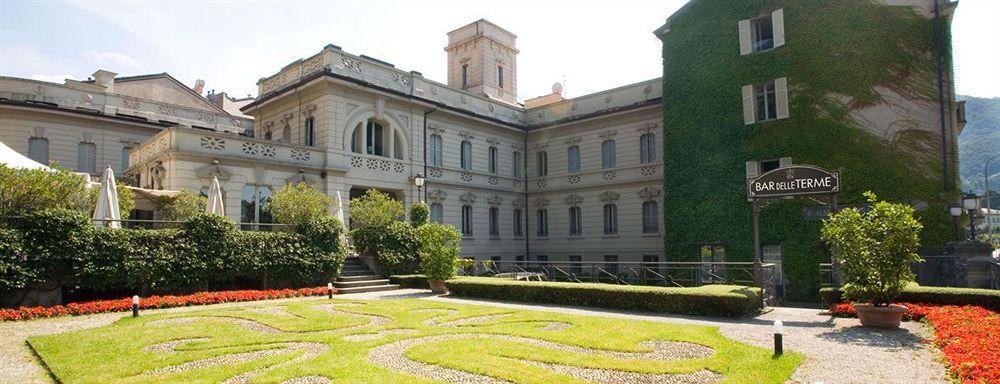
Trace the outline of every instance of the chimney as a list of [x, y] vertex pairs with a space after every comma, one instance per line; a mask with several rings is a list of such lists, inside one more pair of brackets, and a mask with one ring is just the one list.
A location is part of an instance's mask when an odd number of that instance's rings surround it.
[[116, 73], [101, 69], [97, 71], [93, 74], [94, 80], [95, 85], [105, 88], [105, 92], [110, 93], [114, 93], [114, 80], [118, 73]]
[[193, 91], [198, 94], [201, 95], [203, 91], [205, 85], [205, 81], [201, 79], [197, 79], [195, 83], [195, 86], [193, 87]]

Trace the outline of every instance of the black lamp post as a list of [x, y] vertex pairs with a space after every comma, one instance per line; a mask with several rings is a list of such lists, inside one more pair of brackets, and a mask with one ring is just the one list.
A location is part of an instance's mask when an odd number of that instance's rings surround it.
[[979, 200], [978, 196], [970, 192], [963, 197], [963, 208], [967, 210], [969, 216], [970, 224], [970, 234], [969, 241], [976, 241], [976, 235], [974, 219], [976, 212], [978, 208]]
[[953, 224], [955, 235], [955, 240], [961, 240], [962, 238], [960, 232], [959, 219], [963, 213], [963, 206], [955, 204], [949, 207], [949, 212], [953, 219]]
[[418, 188], [418, 201], [423, 202], [422, 187], [424, 186], [425, 180], [424, 176], [420, 173], [417, 173], [413, 180], [414, 181], [414, 185]]

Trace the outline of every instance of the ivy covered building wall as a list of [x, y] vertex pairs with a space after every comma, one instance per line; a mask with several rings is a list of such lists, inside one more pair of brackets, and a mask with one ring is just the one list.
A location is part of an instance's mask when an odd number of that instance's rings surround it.
[[[961, 105], [954, 101], [949, 29], [955, 3], [930, 0], [730, 0], [691, 0], [655, 32], [663, 42], [664, 73], [663, 86], [665, 256], [667, 261], [751, 261], [754, 253], [751, 203], [747, 202], [746, 178], [783, 164], [810, 164], [841, 172], [840, 206], [862, 204], [864, 191], [871, 190], [881, 198], [913, 204], [924, 226], [923, 245], [941, 245], [955, 238], [954, 226], [946, 208], [958, 198], [956, 137], [961, 127]], [[821, 206], [806, 199], [789, 199], [769, 206], [761, 215], [761, 240], [769, 259], [780, 260], [784, 271], [786, 301], [815, 301], [821, 281], [819, 263], [829, 262], [829, 254], [819, 238]]]

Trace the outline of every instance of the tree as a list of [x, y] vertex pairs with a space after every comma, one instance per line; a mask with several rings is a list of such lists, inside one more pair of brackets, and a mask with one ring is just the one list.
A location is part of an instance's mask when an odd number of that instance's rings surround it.
[[273, 219], [278, 223], [298, 225], [329, 215], [329, 210], [333, 202], [332, 198], [318, 191], [306, 183], [301, 182], [294, 184], [287, 184], [276, 192], [271, 198], [269, 205]]
[[843, 290], [845, 296], [854, 301], [871, 303], [876, 306], [885, 306], [892, 303], [906, 284], [914, 279], [911, 263], [923, 261], [916, 252], [919, 246], [922, 226], [914, 217], [914, 209], [908, 205], [877, 201], [877, 196], [867, 191], [865, 195], [872, 204], [867, 213], [855, 208], [848, 208], [835, 213], [823, 222], [820, 238], [829, 244], [836, 263], [841, 270], [844, 283]]
[[421, 202], [417, 202], [412, 205], [410, 211], [410, 215], [411, 225], [414, 227], [418, 227], [422, 225], [427, 224], [429, 220], [429, 208], [425, 203]]
[[170, 221], [185, 221], [189, 220], [198, 214], [206, 210], [207, 198], [203, 196], [193, 194], [186, 191], [183, 191], [178, 194], [173, 196], [161, 196], [156, 198], [153, 203], [162, 214], [162, 219]]
[[458, 257], [460, 253], [461, 234], [453, 226], [433, 223], [420, 226], [416, 230], [419, 247], [419, 252], [421, 257], [420, 268], [421, 273], [427, 276], [428, 280], [435, 281], [442, 281], [447, 280], [455, 276], [458, 266]]
[[85, 211], [90, 205], [90, 197], [87, 190], [87, 181], [81, 176], [62, 169], [57, 168], [53, 171], [38, 169], [16, 169], [0, 164], [0, 216], [22, 216], [32, 212], [55, 208]]
[[351, 199], [350, 204], [350, 224], [351, 228], [360, 228], [370, 226], [386, 226], [404, 216], [405, 212], [402, 202], [394, 199], [389, 195], [374, 189], [370, 189], [360, 198]]

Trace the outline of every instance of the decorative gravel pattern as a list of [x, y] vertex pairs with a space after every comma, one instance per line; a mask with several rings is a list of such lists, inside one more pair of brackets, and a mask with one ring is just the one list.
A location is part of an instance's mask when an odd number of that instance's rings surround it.
[[280, 307], [275, 307], [258, 307], [248, 308], [244, 311], [251, 313], [268, 315], [286, 317], [297, 317], [301, 318], [301, 316], [291, 313]]
[[535, 362], [525, 362], [558, 373], [568, 375], [580, 380], [604, 384], [697, 384], [720, 383], [726, 376], [707, 370], [702, 370], [688, 374], [651, 374], [579, 367]]
[[474, 316], [445, 322], [437, 322], [438, 317], [430, 319], [424, 322], [425, 325], [432, 326], [454, 327], [468, 325], [481, 325], [485, 323], [489, 323], [507, 316], [509, 314], [496, 314], [492, 315]]
[[279, 351], [283, 352], [298, 351], [304, 352], [296, 358], [277, 364], [260, 369], [244, 373], [227, 380], [224, 384], [244, 384], [248, 383], [252, 377], [269, 370], [278, 369], [282, 367], [293, 365], [313, 358], [322, 354], [330, 350], [330, 346], [324, 343], [303, 342], [299, 343], [291, 343], [286, 345], [285, 349]]
[[188, 339], [182, 339], [174, 340], [152, 345], [146, 347], [142, 350], [146, 352], [159, 353], [171, 353], [175, 352], [175, 348], [181, 345], [193, 342], [209, 340], [209, 338], [190, 338]]
[[363, 317], [368, 319], [368, 323], [359, 325], [340, 328], [337, 330], [350, 330], [359, 328], [370, 327], [384, 326], [391, 323], [392, 319], [383, 316], [352, 312], [335, 309], [336, 304], [326, 304], [322, 305], [313, 306], [312, 309], [329, 313], [334, 314]]
[[348, 335], [341, 338], [345, 340], [356, 342], [376, 340], [384, 338], [390, 335], [413, 335], [418, 333], [418, 330], [408, 329], [393, 329], [391, 330], [386, 330], [375, 333], [371, 333]]
[[[506, 383], [506, 381], [487, 376], [470, 373], [411, 360], [405, 356], [406, 350], [420, 344], [462, 339], [491, 339], [522, 343], [574, 353], [598, 355], [630, 360], [661, 360], [682, 359], [711, 356], [713, 350], [703, 346], [687, 343], [663, 341], [641, 343], [643, 347], [654, 348], [649, 352], [625, 352], [598, 350], [517, 336], [482, 334], [448, 334], [407, 339], [379, 346], [371, 350], [366, 357], [372, 363], [390, 369], [432, 379], [464, 384], [481, 383]], [[567, 374], [584, 380], [588, 377], [602, 383], [653, 383], [657, 382], [678, 383], [716, 383], [721, 375], [700, 373], [688, 375], [648, 374], [610, 370], [589, 369], [551, 364], [537, 363], [547, 366], [559, 366]], [[681, 381], [664, 381], [673, 380], [672, 376], [691, 376], [677, 379]]]
[[304, 377], [300, 377], [286, 381], [280, 384], [329, 384], [333, 382], [328, 378], [320, 376], [306, 376]]
[[153, 321], [146, 325], [159, 327], [173, 325], [191, 323], [200, 320], [216, 321], [227, 322], [253, 331], [272, 334], [283, 333], [278, 329], [256, 321], [236, 317], [214, 316], [196, 316], [192, 317], [187, 317], [166, 319]]
[[545, 326], [541, 327], [540, 330], [547, 331], [561, 331], [570, 328], [572, 325], [568, 323], [560, 322], [548, 322]]

